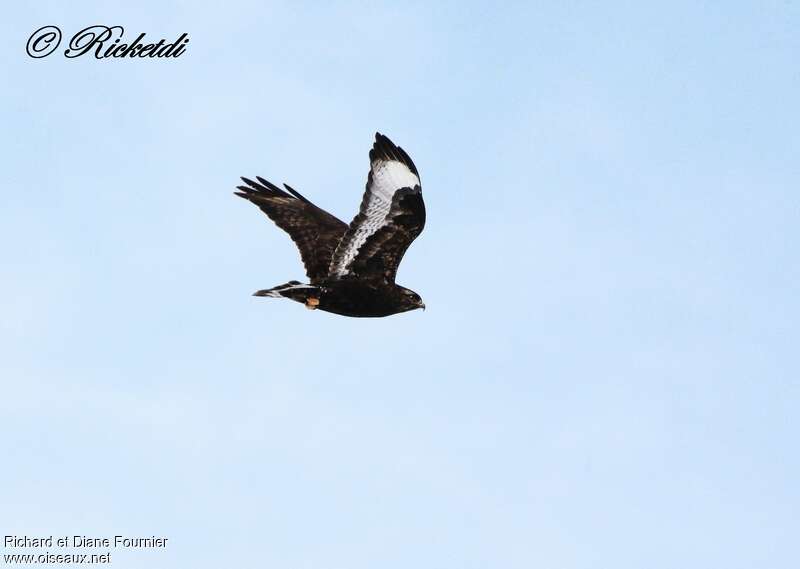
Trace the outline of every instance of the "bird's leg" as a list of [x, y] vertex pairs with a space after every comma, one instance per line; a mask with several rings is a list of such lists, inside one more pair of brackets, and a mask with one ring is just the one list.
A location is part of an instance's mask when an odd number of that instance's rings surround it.
[[307, 297], [305, 304], [306, 308], [310, 309], [308, 310], [313, 310], [317, 308], [320, 303], [320, 302], [319, 298], [313, 297]]

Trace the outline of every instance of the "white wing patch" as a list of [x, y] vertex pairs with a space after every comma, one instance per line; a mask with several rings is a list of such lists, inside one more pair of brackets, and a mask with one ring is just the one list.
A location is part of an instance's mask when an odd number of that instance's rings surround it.
[[371, 188], [373, 193], [379, 193], [387, 195], [389, 205], [396, 190], [406, 187], [413, 188], [420, 183], [419, 178], [403, 163], [396, 161], [377, 161], [372, 164], [373, 183]]
[[330, 275], [340, 277], [347, 274], [351, 263], [366, 240], [383, 226], [391, 207], [393, 196], [397, 190], [407, 187], [413, 188], [420, 185], [420, 179], [403, 163], [398, 161], [375, 160], [371, 165], [371, 180], [360, 211], [366, 217], [357, 226], [351, 229], [342, 241], [333, 256]]

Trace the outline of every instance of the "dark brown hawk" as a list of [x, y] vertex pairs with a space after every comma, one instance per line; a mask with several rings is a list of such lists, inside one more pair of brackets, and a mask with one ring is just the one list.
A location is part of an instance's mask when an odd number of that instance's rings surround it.
[[380, 317], [426, 307], [418, 294], [395, 283], [398, 266], [411, 243], [423, 230], [426, 216], [418, 171], [408, 154], [382, 134], [376, 133], [374, 145], [369, 154], [371, 167], [359, 212], [349, 226], [334, 216], [313, 204], [294, 189], [284, 184], [285, 191], [260, 177], [255, 181], [242, 177], [246, 185], [238, 186], [237, 195], [254, 203], [291, 237], [300, 252], [310, 284], [294, 281], [254, 293], [255, 296], [284, 297], [303, 303], [310, 309], [318, 309], [351, 317]]

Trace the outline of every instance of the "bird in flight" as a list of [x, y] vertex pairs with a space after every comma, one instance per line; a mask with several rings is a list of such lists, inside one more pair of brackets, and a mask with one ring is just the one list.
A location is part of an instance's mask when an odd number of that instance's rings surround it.
[[359, 212], [349, 225], [315, 205], [285, 183], [285, 191], [259, 176], [255, 181], [242, 177], [244, 183], [235, 194], [255, 204], [279, 227], [288, 233], [298, 248], [310, 283], [304, 283], [294, 280], [272, 288], [255, 292], [253, 296], [282, 297], [302, 303], [307, 307], [350, 317], [381, 317], [426, 307], [418, 293], [395, 283], [397, 270], [404, 254], [412, 242], [423, 231], [426, 216], [418, 171], [407, 153], [382, 134], [376, 133], [374, 145], [369, 154], [371, 167]]

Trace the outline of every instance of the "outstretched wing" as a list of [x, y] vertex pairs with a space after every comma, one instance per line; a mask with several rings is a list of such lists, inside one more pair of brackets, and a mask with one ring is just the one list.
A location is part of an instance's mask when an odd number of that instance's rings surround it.
[[395, 146], [386, 136], [376, 133], [376, 139], [370, 154], [371, 168], [359, 212], [350, 225], [335, 251], [331, 262], [330, 275], [334, 278], [382, 279], [390, 283], [394, 282], [398, 266], [410, 244], [423, 230], [425, 222], [425, 210], [418, 171], [410, 158], [402, 148]]
[[240, 190], [235, 194], [255, 204], [264, 212], [282, 229], [288, 233], [298, 248], [309, 278], [312, 284], [317, 284], [326, 278], [334, 250], [347, 229], [347, 225], [336, 217], [316, 206], [285, 183], [286, 192], [261, 177], [257, 177], [258, 182], [242, 177], [247, 186], [236, 186]]

